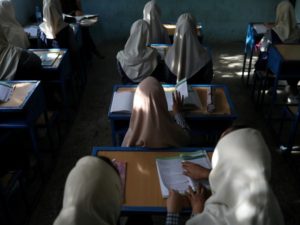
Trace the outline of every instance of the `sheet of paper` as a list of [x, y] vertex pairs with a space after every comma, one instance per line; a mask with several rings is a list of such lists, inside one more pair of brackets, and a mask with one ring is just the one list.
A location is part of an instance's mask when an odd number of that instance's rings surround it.
[[173, 100], [172, 93], [174, 92], [169, 91], [167, 92], [165, 92], [165, 94], [167, 102], [168, 107], [168, 111], [172, 111], [173, 104]]
[[[210, 162], [205, 151], [197, 151], [197, 152], [181, 154], [180, 156], [176, 157], [172, 157], [160, 158], [156, 159], [156, 163], [159, 179], [162, 195], [164, 198], [168, 197], [169, 193], [168, 189], [171, 188], [183, 194], [188, 188], [190, 186], [195, 189], [199, 183], [199, 181], [195, 181], [188, 177], [183, 174], [184, 172], [182, 166], [182, 160], [190, 161], [194, 163], [198, 164], [206, 168], [211, 168]], [[206, 186], [208, 186], [208, 180], [203, 183]]]
[[9, 100], [12, 95], [14, 89], [13, 86], [8, 84], [4, 82], [0, 82], [0, 101], [6, 102], [9, 101]]
[[253, 26], [257, 33], [258, 34], [265, 34], [267, 32], [268, 28], [263, 24], [254, 24]]
[[184, 79], [182, 80], [176, 84], [176, 90], [183, 96], [185, 97], [183, 98], [187, 98], [189, 96], [188, 87], [186, 79]]
[[158, 159], [156, 160], [157, 166], [160, 171], [159, 176], [160, 176], [160, 180], [162, 195], [163, 197], [167, 197], [169, 194], [168, 188], [171, 188], [183, 194], [188, 188], [190, 184], [190, 182], [187, 176], [183, 175], [183, 169], [182, 171], [181, 161], [183, 161], [180, 158], [176, 159]]

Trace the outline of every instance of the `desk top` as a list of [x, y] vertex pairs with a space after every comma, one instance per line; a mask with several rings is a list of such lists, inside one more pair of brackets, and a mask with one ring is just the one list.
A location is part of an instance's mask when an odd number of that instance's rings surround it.
[[[202, 109], [198, 109], [184, 112], [186, 117], [201, 117], [205, 118], [220, 117], [229, 117], [236, 118], [237, 116], [227, 88], [225, 85], [191, 85], [194, 90], [196, 90], [199, 95], [200, 100], [202, 105]], [[207, 104], [207, 91], [210, 86], [214, 88], [214, 96], [216, 110], [210, 113], [209, 113], [206, 106]], [[114, 91], [130, 91], [134, 92], [137, 85], [115, 85]], [[115, 117], [124, 116], [130, 117], [130, 113], [110, 113], [110, 110], [108, 115], [111, 119]], [[175, 85], [163, 85], [165, 91], [167, 92], [176, 90], [174, 88]]]
[[275, 45], [275, 47], [279, 52], [281, 55], [283, 59], [283, 60], [288, 61], [300, 61], [300, 44], [281, 44], [279, 45]]
[[7, 81], [7, 83], [12, 84], [13, 84], [15, 88], [11, 97], [9, 101], [7, 102], [1, 102], [0, 105], [0, 111], [15, 110], [21, 110], [29, 99], [32, 94], [37, 87], [40, 83], [40, 81]]
[[100, 155], [105, 156], [111, 159], [116, 159], [127, 163], [125, 191], [125, 197], [123, 207], [123, 212], [133, 211], [138, 212], [138, 211], [151, 212], [165, 212], [166, 200], [162, 198], [155, 160], [159, 157], [179, 156], [179, 152], [189, 152], [199, 150], [206, 150], [211, 153], [214, 150], [210, 148], [205, 149], [201, 148], [176, 148], [154, 149], [135, 147], [125, 148], [127, 147], [93, 147], [93, 155]]

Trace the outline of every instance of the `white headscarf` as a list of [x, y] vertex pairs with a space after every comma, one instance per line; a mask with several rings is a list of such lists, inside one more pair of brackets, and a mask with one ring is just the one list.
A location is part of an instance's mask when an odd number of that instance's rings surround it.
[[68, 176], [65, 186], [63, 202], [63, 207], [53, 225], [116, 225], [117, 223], [120, 212], [122, 199], [121, 192], [121, 185], [120, 178], [116, 171], [105, 161], [96, 157], [91, 156], [87, 156], [80, 159], [71, 171]]
[[30, 44], [27, 35], [24, 31], [23, 27], [20, 24], [16, 19], [15, 16], [15, 11], [12, 2], [9, 0], [0, 0], [0, 17], [1, 25], [6, 36], [8, 41], [13, 45], [24, 49], [28, 48]]
[[297, 26], [297, 23], [294, 9], [292, 5], [289, 1], [282, 1], [277, 5], [275, 26], [272, 28], [276, 33], [278, 35], [282, 42], [287, 43], [292, 43], [299, 42], [300, 40], [300, 30]]
[[187, 146], [190, 142], [190, 137], [180, 126], [175, 123], [168, 110], [167, 103], [164, 91], [159, 81], [152, 77], [147, 77], [137, 87], [134, 97], [132, 115], [131, 115], [129, 127], [123, 141], [122, 146], [162, 147], [178, 147]]
[[152, 74], [155, 69], [157, 65], [157, 51], [154, 49], [146, 46], [149, 35], [149, 26], [146, 21], [141, 20], [137, 20], [137, 21], [133, 23], [130, 32], [130, 36], [127, 41], [124, 50], [117, 53], [117, 58], [121, 65], [123, 70], [130, 79], [135, 82], [140, 82], [146, 77]]
[[0, 80], [12, 80], [14, 77], [17, 70], [18, 65], [22, 50], [21, 48], [11, 45], [7, 40], [6, 36], [3, 31], [1, 24], [0, 27]]
[[56, 38], [56, 34], [60, 32], [63, 28], [64, 28], [69, 25], [63, 21], [62, 10], [60, 2], [60, 0], [43, 0], [43, 21], [44, 21], [40, 26], [41, 31], [43, 31], [48, 39], [54, 39]]
[[160, 20], [160, 10], [156, 3], [154, 1], [150, 1], [144, 6], [143, 15], [143, 19], [149, 23], [150, 27], [150, 34], [149, 43], [161, 43], [170, 44], [170, 39], [166, 30], [163, 26]]
[[196, 31], [196, 22], [193, 16], [189, 12], [181, 15], [178, 19], [176, 26], [176, 30], [174, 38], [174, 43], [169, 49], [167, 53], [165, 58], [165, 62], [168, 67], [172, 73], [176, 75], [178, 81], [184, 78], [189, 79], [208, 63], [211, 59], [210, 55], [204, 47], [200, 43], [197, 36]]
[[208, 225], [278, 225], [284, 224], [282, 215], [277, 201], [268, 183], [271, 175], [271, 161], [269, 151], [263, 138], [258, 130], [247, 128], [232, 131], [232, 132], [224, 136], [218, 143], [215, 149], [212, 160], [212, 170], [210, 174], [209, 179], [212, 191], [212, 196], [206, 201], [204, 209], [202, 213], [195, 216], [185, 224], [189, 225], [203, 224]]

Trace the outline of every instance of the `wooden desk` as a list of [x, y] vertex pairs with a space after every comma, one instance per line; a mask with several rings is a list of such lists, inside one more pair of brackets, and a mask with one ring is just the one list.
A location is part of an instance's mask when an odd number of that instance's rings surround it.
[[4, 103], [0, 103], [0, 128], [9, 129], [27, 129], [30, 135], [33, 149], [35, 154], [39, 157], [39, 153], [36, 139], [35, 128], [35, 123], [42, 113], [44, 113], [45, 121], [48, 120], [46, 112], [46, 108], [42, 88], [39, 81], [7, 81], [7, 83], [15, 85], [15, 89], [10, 100]]
[[213, 148], [172, 148], [156, 149], [136, 147], [94, 147], [92, 154], [95, 156], [99, 155], [106, 156], [111, 159], [115, 159], [127, 162], [125, 193], [125, 197], [122, 209], [122, 213], [138, 212], [157, 213], [166, 213], [166, 200], [162, 198], [156, 166], [155, 160], [157, 157], [178, 156], [179, 152], [190, 152], [200, 150], [205, 150], [209, 152], [213, 152]]
[[[193, 135], [209, 135], [213, 136], [218, 135], [228, 128], [237, 117], [229, 92], [226, 86], [224, 85], [192, 85], [192, 88], [198, 92], [201, 103], [204, 107], [201, 109], [190, 111], [185, 112], [185, 117], [187, 122], [190, 126]], [[117, 145], [122, 140], [116, 141], [124, 136], [128, 128], [131, 115], [130, 113], [122, 113], [118, 112], [110, 113], [111, 105], [108, 113], [108, 117], [111, 123], [112, 133], [112, 137], [113, 145]], [[215, 89], [215, 102], [216, 110], [210, 114], [206, 108], [206, 103], [207, 90], [210, 86]], [[135, 91], [136, 85], [115, 85], [113, 91]], [[174, 85], [163, 85], [165, 91], [174, 91]]]

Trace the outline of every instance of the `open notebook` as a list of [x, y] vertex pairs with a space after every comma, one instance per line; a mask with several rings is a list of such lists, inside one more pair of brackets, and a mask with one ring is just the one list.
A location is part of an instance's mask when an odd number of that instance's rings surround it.
[[[167, 198], [169, 194], [169, 190], [170, 188], [177, 191], [183, 195], [187, 190], [190, 185], [194, 191], [198, 186], [200, 181], [194, 180], [187, 176], [183, 174], [182, 161], [189, 161], [200, 165], [206, 168], [211, 169], [211, 164], [206, 152], [206, 151], [201, 150], [194, 152], [186, 153], [182, 153], [176, 156], [172, 157], [165, 157], [156, 159], [156, 164], [159, 180], [161, 191], [163, 198]], [[208, 181], [201, 181], [201, 182], [205, 187], [209, 188]]]
[[[123, 91], [117, 92], [119, 91], [115, 92], [114, 91], [110, 112], [131, 113], [133, 105], [134, 92], [132, 91]], [[201, 109], [202, 105], [198, 94], [196, 91], [192, 90], [192, 88], [187, 85], [186, 81], [183, 81], [176, 85], [175, 89], [179, 92], [184, 96], [184, 108], [187, 109], [197, 109], [197, 108]], [[172, 95], [173, 91], [166, 91], [165, 94], [169, 111], [172, 111], [173, 101]]]

